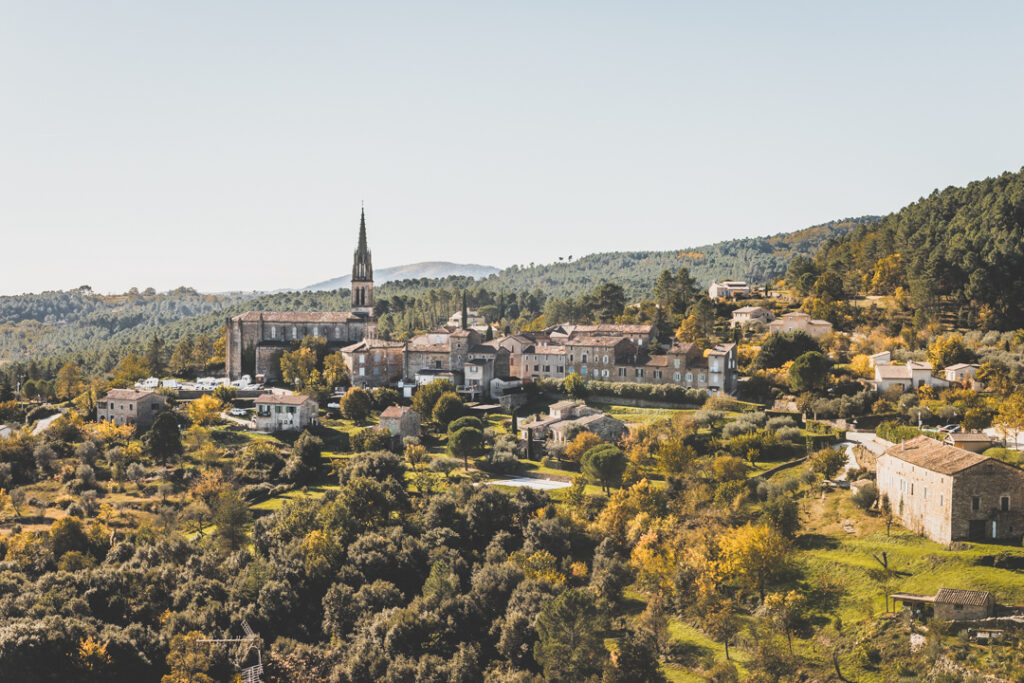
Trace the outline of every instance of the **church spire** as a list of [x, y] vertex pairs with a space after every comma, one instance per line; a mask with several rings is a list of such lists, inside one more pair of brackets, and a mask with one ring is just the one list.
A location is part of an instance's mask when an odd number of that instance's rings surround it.
[[357, 247], [354, 257], [351, 280], [352, 306], [353, 312], [372, 318], [374, 301], [373, 296], [373, 276], [371, 254], [367, 242], [365, 215], [365, 209], [361, 208], [360, 226]]

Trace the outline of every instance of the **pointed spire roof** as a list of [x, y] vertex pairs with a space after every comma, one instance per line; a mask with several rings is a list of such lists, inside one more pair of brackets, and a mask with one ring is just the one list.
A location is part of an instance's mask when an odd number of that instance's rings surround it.
[[357, 247], [354, 256], [354, 260], [352, 272], [352, 282], [358, 281], [367, 282], [373, 280], [371, 254], [368, 248], [366, 231], [365, 214], [365, 208], [361, 208], [361, 213], [359, 235]]

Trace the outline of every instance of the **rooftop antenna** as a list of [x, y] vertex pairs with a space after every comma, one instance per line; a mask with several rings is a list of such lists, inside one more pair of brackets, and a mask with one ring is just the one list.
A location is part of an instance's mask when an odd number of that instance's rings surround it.
[[[234, 662], [236, 669], [239, 669], [244, 683], [262, 683], [261, 678], [263, 668], [260, 647], [261, 639], [259, 635], [252, 630], [247, 621], [243, 618], [242, 625], [245, 636], [241, 638], [207, 639], [201, 639], [197, 642], [227, 644], [246, 645], [246, 647], [241, 647], [237, 653], [241, 655]], [[248, 657], [249, 652], [253, 650], [256, 652], [257, 660], [256, 664], [242, 669], [241, 665]]]

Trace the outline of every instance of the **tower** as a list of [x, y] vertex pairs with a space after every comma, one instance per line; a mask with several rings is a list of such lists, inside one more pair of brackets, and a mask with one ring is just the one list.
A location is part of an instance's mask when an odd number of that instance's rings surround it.
[[357, 248], [355, 252], [351, 278], [352, 312], [372, 318], [374, 302], [373, 296], [373, 280], [371, 254], [367, 244], [365, 217], [365, 211], [361, 210], [360, 228]]

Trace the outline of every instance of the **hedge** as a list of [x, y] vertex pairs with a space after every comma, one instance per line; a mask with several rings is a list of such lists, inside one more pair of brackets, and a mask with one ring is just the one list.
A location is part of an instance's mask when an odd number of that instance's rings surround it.
[[[689, 388], [668, 384], [658, 384], [654, 385], [624, 382], [608, 382], [587, 380], [584, 384], [585, 390], [588, 395], [595, 395], [603, 397], [619, 397], [623, 398], [672, 402], [693, 405], [703, 405], [709, 396], [706, 390]], [[533, 384], [542, 391], [557, 392], [563, 391], [562, 381], [552, 378], [537, 378]]]

